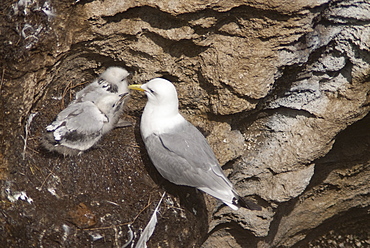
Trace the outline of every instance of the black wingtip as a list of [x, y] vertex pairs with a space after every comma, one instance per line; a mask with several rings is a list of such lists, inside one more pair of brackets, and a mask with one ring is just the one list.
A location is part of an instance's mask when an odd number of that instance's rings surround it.
[[243, 207], [251, 210], [260, 211], [262, 210], [262, 207], [259, 205], [250, 200], [242, 198], [243, 197], [239, 197], [238, 201], [238, 205], [240, 205], [240, 207]]

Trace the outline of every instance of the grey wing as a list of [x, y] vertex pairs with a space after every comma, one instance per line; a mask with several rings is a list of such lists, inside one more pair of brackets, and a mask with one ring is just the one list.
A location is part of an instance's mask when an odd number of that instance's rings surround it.
[[213, 152], [205, 138], [196, 127], [187, 122], [169, 133], [149, 136], [145, 141], [148, 152], [153, 162], [161, 174], [167, 179], [174, 183], [179, 184], [197, 187], [209, 187], [209, 184], [217, 184], [212, 186], [224, 188], [226, 186], [233, 187], [223, 173]]
[[107, 92], [106, 90], [99, 85], [98, 80], [95, 80], [94, 82], [90, 84], [86, 87], [80, 91], [76, 93], [76, 101], [80, 102], [85, 101], [96, 101], [98, 97], [99, 97], [103, 94], [106, 94]]
[[77, 92], [76, 96], [76, 100], [80, 102], [83, 101], [91, 101], [93, 102], [103, 95], [110, 94], [118, 94], [118, 85], [114, 83], [108, 82], [100, 78], [99, 78], [78, 92]]
[[55, 140], [60, 142], [62, 144], [74, 148], [82, 150], [88, 149], [90, 147], [100, 138], [103, 126], [108, 121], [106, 117], [93, 103], [88, 101], [89, 102], [84, 102], [74, 103], [70, 105], [59, 114], [56, 120], [50, 125], [47, 128], [48, 131], [53, 131], [54, 136]]

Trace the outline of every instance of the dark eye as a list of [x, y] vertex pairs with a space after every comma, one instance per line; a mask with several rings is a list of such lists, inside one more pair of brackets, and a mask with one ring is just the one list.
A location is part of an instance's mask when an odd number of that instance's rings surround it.
[[155, 93], [154, 90], [153, 90], [149, 88], [148, 89], [151, 93]]

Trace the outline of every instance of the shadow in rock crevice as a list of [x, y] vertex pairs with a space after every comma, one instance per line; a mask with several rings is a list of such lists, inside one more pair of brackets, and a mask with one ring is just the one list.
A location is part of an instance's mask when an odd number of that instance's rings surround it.
[[359, 163], [367, 163], [370, 159], [370, 154], [368, 149], [370, 146], [370, 113], [361, 120], [349, 126], [337, 135], [333, 146], [329, 153], [325, 157], [321, 158], [316, 161], [315, 172], [307, 189], [310, 189], [322, 183], [333, 170], [346, 168], [350, 168]]
[[[217, 225], [207, 236], [207, 240], [211, 240], [211, 244], [215, 245], [223, 242], [224, 236], [232, 236], [235, 241], [239, 246], [237, 247], [246, 248], [256, 248], [258, 243], [260, 239], [255, 237], [251, 232], [244, 229], [234, 222], [227, 222], [229, 223], [225, 223]], [[207, 248], [208, 243], [205, 243]], [[227, 244], [231, 245], [230, 243]], [[229, 242], [231, 241], [226, 241]]]
[[338, 245], [338, 247], [343, 247], [338, 244], [344, 245], [346, 247], [365, 247], [370, 244], [367, 241], [370, 235], [370, 217], [368, 213], [370, 211], [370, 207], [365, 208], [354, 208], [349, 210], [344, 213], [341, 213], [327, 220], [322, 224], [307, 234], [306, 238], [293, 246], [292, 248], [325, 247], [330, 247], [330, 245]]

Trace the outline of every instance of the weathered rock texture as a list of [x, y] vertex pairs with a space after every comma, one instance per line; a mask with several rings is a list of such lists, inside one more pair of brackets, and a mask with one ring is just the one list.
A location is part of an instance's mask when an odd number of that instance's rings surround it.
[[[1, 10], [1, 126], [2, 142], [0, 176], [3, 181], [1, 195], [2, 214], [0, 218], [1, 242], [13, 247], [28, 246], [74, 246], [119, 247], [127, 240], [127, 224], [131, 223], [136, 234], [146, 225], [163, 188], [170, 193], [162, 205], [163, 212], [149, 247], [269, 247], [305, 247], [323, 244], [369, 245], [369, 199], [370, 159], [369, 111], [370, 71], [370, 2], [361, 0], [251, 1], [115, 1], [72, 1], [66, 3], [33, 0], [16, 2], [6, 1]], [[173, 81], [178, 89], [181, 109], [184, 115], [206, 135], [220, 162], [241, 195], [251, 198], [263, 207], [263, 211], [233, 210], [218, 205], [215, 200], [194, 191], [164, 182], [151, 165], [142, 145], [137, 123], [146, 98], [134, 92], [126, 116], [135, 123], [131, 128], [115, 130], [104, 138], [99, 147], [74, 158], [65, 158], [43, 151], [38, 145], [38, 139], [47, 125], [82, 86], [105, 68], [112, 65], [127, 67], [133, 74], [132, 81], [139, 84], [159, 75]], [[30, 124], [26, 127], [30, 114], [38, 112]], [[28, 196], [17, 197], [22, 192]], [[343, 241], [349, 234], [352, 238]]]

